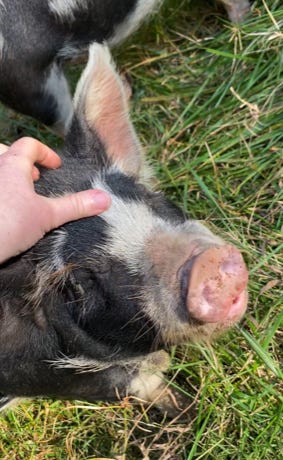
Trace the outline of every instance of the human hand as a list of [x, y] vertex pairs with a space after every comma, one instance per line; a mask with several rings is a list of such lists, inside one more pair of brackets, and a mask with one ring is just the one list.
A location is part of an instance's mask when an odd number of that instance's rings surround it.
[[23, 138], [15, 142], [10, 148], [0, 143], [0, 263], [26, 250], [33, 245], [49, 231], [70, 221], [99, 214], [108, 208], [111, 201], [109, 195], [99, 190], [88, 190], [56, 198], [49, 198], [39, 195], [35, 192], [33, 182], [39, 178], [40, 174], [34, 162], [51, 169], [60, 167], [61, 163], [60, 157], [45, 145], [32, 138]]

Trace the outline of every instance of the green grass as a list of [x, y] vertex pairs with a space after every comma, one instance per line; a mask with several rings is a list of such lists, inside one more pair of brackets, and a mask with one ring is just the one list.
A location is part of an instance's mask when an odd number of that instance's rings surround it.
[[[203, 1], [192, 13], [188, 1], [168, 0], [163, 9], [124, 46], [114, 51], [119, 67], [130, 74], [133, 82], [132, 116], [137, 130], [155, 169], [161, 189], [194, 218], [205, 220], [212, 229], [240, 247], [246, 259], [250, 273], [248, 312], [242, 324], [210, 346], [194, 345], [172, 349], [172, 367], [168, 380], [197, 401], [197, 412], [193, 422], [167, 421], [153, 411], [135, 407], [128, 401], [115, 405], [44, 401], [24, 403], [0, 417], [0, 458], [4, 460], [35, 459], [93, 459], [101, 457], [128, 460], [280, 460], [283, 456], [283, 382], [282, 377], [283, 339], [283, 300], [282, 296], [283, 246], [283, 8], [281, 0], [256, 1], [253, 12], [241, 27], [231, 25], [220, 10]], [[36, 122], [1, 108], [0, 117], [1, 141], [11, 142], [21, 135], [32, 135], [54, 147], [60, 144], [59, 140]], [[80, 69], [73, 67], [70, 72], [73, 82]]]

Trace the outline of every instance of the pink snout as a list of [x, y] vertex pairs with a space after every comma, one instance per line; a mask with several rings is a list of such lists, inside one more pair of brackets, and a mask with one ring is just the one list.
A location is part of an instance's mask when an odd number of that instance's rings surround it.
[[219, 323], [234, 322], [240, 319], [243, 315], [247, 306], [247, 291], [248, 273], [245, 263], [241, 254], [235, 247], [226, 245], [209, 248], [196, 257], [191, 267], [188, 282], [188, 287], [186, 297], [186, 306], [189, 313], [193, 318], [206, 323]]

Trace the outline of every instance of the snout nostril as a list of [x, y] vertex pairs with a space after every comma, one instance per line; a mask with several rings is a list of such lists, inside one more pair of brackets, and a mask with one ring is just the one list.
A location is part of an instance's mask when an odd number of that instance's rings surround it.
[[241, 296], [239, 296], [235, 297], [232, 301], [233, 306], [234, 305], [239, 301], [240, 297]]

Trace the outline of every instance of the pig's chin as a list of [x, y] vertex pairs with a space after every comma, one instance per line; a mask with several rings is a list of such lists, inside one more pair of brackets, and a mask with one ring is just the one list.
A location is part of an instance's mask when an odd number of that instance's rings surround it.
[[180, 283], [183, 304], [191, 320], [195, 321], [200, 324], [210, 324], [229, 326], [240, 320], [246, 310], [247, 304], [247, 289], [248, 273], [243, 259], [240, 253], [235, 247], [228, 245], [210, 247], [198, 255], [188, 260], [181, 268], [178, 275]]

